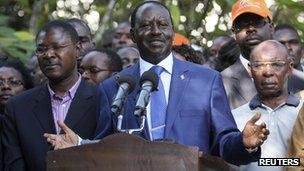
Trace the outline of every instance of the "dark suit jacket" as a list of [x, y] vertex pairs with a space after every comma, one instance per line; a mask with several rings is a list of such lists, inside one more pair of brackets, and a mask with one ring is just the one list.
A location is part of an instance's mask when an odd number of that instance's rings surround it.
[[[243, 65], [240, 60], [239, 58], [235, 63], [223, 71], [221, 73], [223, 80], [224, 85], [231, 109], [234, 109], [243, 105], [244, 104], [248, 103], [257, 93], [254, 83], [252, 79]], [[289, 92], [294, 94], [304, 89], [304, 80], [293, 75], [291, 75], [288, 80], [288, 90]], [[298, 69], [302, 71], [300, 67]]]
[[[50, 96], [47, 86], [44, 85], [27, 91], [13, 98], [7, 103], [4, 121], [4, 128], [3, 141], [5, 154], [4, 156], [6, 169], [15, 170], [26, 170], [41, 171], [46, 170], [46, 152], [53, 149], [43, 136], [44, 133], [51, 133], [56, 134], [55, 126], [52, 111]], [[93, 138], [96, 127], [98, 96], [97, 87], [82, 80], [77, 90], [67, 114], [65, 122], [70, 128], [83, 138]]]
[[221, 73], [223, 80], [224, 85], [231, 109], [234, 109], [247, 103], [254, 97], [257, 93], [254, 83], [247, 71], [241, 62], [239, 58], [234, 64], [227, 68], [223, 71]]
[[[241, 134], [237, 128], [231, 113], [225, 93], [220, 74], [217, 72], [192, 63], [180, 61], [174, 58], [168, 105], [167, 109], [165, 133], [165, 138], [172, 139], [178, 143], [193, 146], [198, 146], [200, 150], [207, 154], [217, 155], [229, 162], [236, 164], [246, 163], [256, 159], [259, 153], [255, 156], [251, 156], [244, 147]], [[116, 117], [112, 116], [110, 109], [111, 102], [117, 91], [117, 86], [113, 77], [100, 84], [101, 102], [101, 111], [95, 139], [99, 139], [115, 132]], [[134, 117], [133, 113], [136, 102], [137, 95], [140, 88], [137, 83], [136, 89], [127, 97], [124, 108], [124, 113], [123, 128], [139, 128], [139, 119]], [[139, 63], [122, 71], [120, 74], [129, 74], [133, 75], [138, 84], [140, 78], [139, 71]], [[143, 138], [150, 139], [147, 128], [141, 135]]]
[[[295, 75], [291, 75], [288, 80], [288, 88], [289, 92], [293, 93], [294, 94], [295, 94], [301, 91], [302, 90], [304, 90], [304, 80]], [[299, 65], [296, 69], [303, 72], [303, 70], [302, 65]]]

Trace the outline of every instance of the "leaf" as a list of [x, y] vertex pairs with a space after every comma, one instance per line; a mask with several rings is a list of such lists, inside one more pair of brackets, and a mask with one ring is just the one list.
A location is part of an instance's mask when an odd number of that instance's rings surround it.
[[24, 31], [18, 31], [14, 33], [21, 41], [31, 41], [35, 39], [35, 38], [31, 33]]
[[6, 25], [9, 18], [9, 17], [4, 15], [0, 15], [0, 26], [5, 26]]
[[9, 37], [0, 37], [1, 46], [6, 47], [7, 47], [14, 43], [15, 42], [17, 42], [17, 40], [13, 38]]
[[13, 47], [7, 47], [9, 48], [5, 48], [4, 51], [9, 55], [7, 56], [17, 58], [24, 62], [26, 61], [28, 57], [25, 55], [27, 53], [24, 51], [20, 51], [20, 50]]
[[14, 32], [15, 34], [15, 30], [11, 28], [3, 26], [0, 26], [0, 31], [1, 29], [0, 33], [0, 37], [8, 37], [12, 36], [15, 37]]
[[178, 6], [171, 4], [169, 8], [172, 16], [173, 24], [176, 26], [180, 25], [179, 24], [180, 18], [180, 11], [178, 7]]

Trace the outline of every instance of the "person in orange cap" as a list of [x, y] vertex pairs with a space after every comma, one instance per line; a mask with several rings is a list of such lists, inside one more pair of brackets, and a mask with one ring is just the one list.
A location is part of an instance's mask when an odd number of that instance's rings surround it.
[[190, 45], [190, 43], [189, 39], [182, 35], [178, 33], [175, 33], [175, 35], [173, 39], [173, 46], [177, 46], [185, 44], [186, 45]]
[[251, 78], [248, 73], [248, 69], [249, 57], [252, 49], [265, 40], [272, 39], [274, 28], [272, 21], [272, 16], [265, 3], [264, 0], [238, 0], [232, 7], [232, 30], [235, 36], [235, 38], [241, 50], [241, 54], [238, 60], [232, 65], [223, 71], [221, 72], [224, 84], [226, 91], [230, 104], [231, 109], [234, 109], [244, 104], [249, 102], [257, 92], [255, 88], [254, 84]]

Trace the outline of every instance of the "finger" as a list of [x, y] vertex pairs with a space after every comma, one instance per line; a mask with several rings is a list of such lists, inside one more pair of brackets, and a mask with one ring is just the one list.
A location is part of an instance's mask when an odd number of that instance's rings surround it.
[[259, 134], [258, 138], [261, 139], [265, 138], [266, 136], [263, 134]]
[[59, 121], [59, 119], [57, 122], [60, 128], [66, 133], [71, 132], [71, 130], [63, 121]]
[[264, 122], [260, 124], [261, 129], [262, 128], [266, 128], [266, 123]]
[[261, 134], [259, 135], [259, 139], [260, 139], [264, 141], [267, 139], [267, 135]]
[[269, 130], [267, 128], [263, 128], [262, 131], [263, 134], [265, 135], [269, 135]]
[[262, 131], [268, 129], [266, 128], [266, 124], [264, 122], [259, 125], [256, 125], [257, 128], [255, 129], [258, 131], [264, 132]]
[[260, 140], [259, 145], [259, 146], [263, 144], [264, 142], [264, 140]]
[[59, 146], [55, 145], [57, 146], [54, 146], [54, 150], [56, 150], [60, 149]]
[[43, 136], [46, 138], [49, 138], [56, 139], [56, 136], [58, 135], [45, 133]]
[[256, 113], [248, 122], [253, 124], [260, 119], [261, 115], [260, 113]]
[[265, 135], [269, 135], [270, 133], [270, 132], [267, 128], [266, 131], [264, 133]]

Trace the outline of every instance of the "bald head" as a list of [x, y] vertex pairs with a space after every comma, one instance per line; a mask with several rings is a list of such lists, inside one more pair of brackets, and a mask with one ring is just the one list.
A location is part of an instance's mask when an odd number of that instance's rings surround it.
[[[288, 78], [292, 71], [293, 64], [289, 58], [288, 52], [284, 45], [277, 41], [273, 40], [268, 40], [261, 43], [254, 48], [250, 56], [250, 66], [249, 64], [250, 73], [253, 79], [258, 93], [262, 100], [268, 99], [270, 100], [279, 99], [278, 104], [282, 104], [282, 100], [286, 99], [288, 95], [287, 82]], [[273, 104], [267, 104], [270, 105], [274, 105], [273, 107], [277, 106]]]
[[258, 60], [255, 58], [259, 58], [261, 56], [272, 56], [273, 60], [275, 60], [275, 58], [279, 58], [278, 57], [284, 60], [287, 60], [285, 59], [289, 58], [288, 51], [284, 45], [279, 42], [275, 40], [267, 40], [265, 41], [264, 41], [255, 47], [251, 53], [250, 57], [250, 61], [254, 61]]

